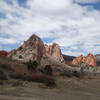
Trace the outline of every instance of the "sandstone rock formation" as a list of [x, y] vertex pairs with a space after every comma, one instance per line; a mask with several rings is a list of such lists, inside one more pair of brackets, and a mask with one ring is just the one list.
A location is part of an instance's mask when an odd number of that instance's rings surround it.
[[11, 51], [9, 55], [7, 56], [13, 59], [14, 60], [19, 60], [25, 62], [27, 62], [31, 60], [32, 61], [37, 61], [39, 63], [42, 57], [45, 52], [45, 47], [43, 43], [40, 39], [40, 38], [35, 35], [33, 35], [26, 41], [25, 41], [23, 45], [16, 50]]
[[91, 54], [88, 54], [87, 58], [86, 56], [86, 63], [93, 66], [97, 66], [96, 59], [96, 57]]
[[72, 64], [77, 65], [81, 62], [85, 62], [85, 56], [81, 55], [80, 56], [74, 59], [73, 58]]
[[96, 58], [97, 57], [93, 56], [93, 54], [88, 54], [88, 56], [86, 57], [82, 55], [81, 55], [78, 57], [74, 59], [73, 58], [72, 64], [75, 65], [79, 65], [81, 63], [85, 63], [89, 65], [96, 66], [97, 66], [96, 62]]
[[61, 51], [58, 45], [55, 43], [54, 44], [49, 46], [44, 44], [40, 39], [38, 36], [34, 35], [32, 35], [28, 40], [24, 42], [24, 43], [21, 47], [16, 50], [11, 51], [8, 56], [9, 57], [14, 60], [18, 60], [23, 62], [27, 62], [31, 60], [32, 61], [38, 61], [36, 62], [40, 63], [42, 58], [44, 57], [48, 57], [50, 56], [55, 59], [59, 61], [62, 61], [63, 59]]
[[54, 43], [53, 44], [48, 46], [49, 45], [45, 45], [46, 53], [46, 55], [52, 56], [53, 58], [59, 61], [63, 61], [64, 60], [62, 55], [61, 50], [58, 44]]

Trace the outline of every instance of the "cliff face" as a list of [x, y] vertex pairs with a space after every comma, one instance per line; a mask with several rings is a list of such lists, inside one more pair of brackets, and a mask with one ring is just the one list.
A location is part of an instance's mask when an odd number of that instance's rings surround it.
[[61, 50], [58, 44], [54, 43], [53, 44], [49, 46], [47, 45], [45, 45], [46, 53], [46, 55], [52, 56], [53, 58], [59, 61], [63, 61], [64, 60], [62, 55]]
[[9, 57], [14, 60], [18, 60], [23, 62], [27, 62], [31, 60], [32, 61], [38, 61], [36, 62], [40, 63], [42, 58], [44, 57], [42, 56], [50, 56], [55, 59], [59, 61], [62, 61], [63, 59], [61, 51], [58, 45], [54, 43], [54, 44], [49, 46], [44, 44], [40, 39], [40, 38], [35, 35], [32, 35], [28, 40], [24, 42], [24, 43], [21, 47], [16, 50], [11, 51], [8, 56]]
[[11, 52], [10, 53], [8, 56], [14, 60], [19, 60], [25, 62], [27, 62], [31, 60], [32, 61], [37, 61], [39, 63], [42, 57], [45, 52], [45, 48], [43, 43], [40, 39], [40, 38], [35, 35], [33, 35], [26, 41], [25, 41], [23, 45], [16, 50], [14, 50]]
[[89, 65], [96, 66], [97, 66], [96, 62], [96, 58], [97, 57], [93, 56], [93, 54], [88, 54], [88, 56], [84, 57], [86, 56], [81, 55], [73, 60], [72, 63], [73, 65], [77, 65], [81, 63], [85, 63]]
[[96, 59], [96, 57], [91, 54], [88, 54], [87, 58], [86, 56], [86, 63], [93, 66], [97, 66]]

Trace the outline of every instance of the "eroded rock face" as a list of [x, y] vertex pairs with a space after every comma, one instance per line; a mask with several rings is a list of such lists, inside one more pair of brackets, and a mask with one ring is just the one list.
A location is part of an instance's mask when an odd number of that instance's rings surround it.
[[54, 43], [53, 44], [48, 46], [49, 45], [45, 45], [46, 53], [46, 55], [48, 55], [59, 61], [63, 61], [64, 60], [62, 55], [61, 50], [58, 44]]
[[16, 50], [11, 51], [9, 55], [7, 56], [13, 59], [14, 60], [19, 60], [25, 62], [29, 62], [30, 60], [33, 61], [37, 61], [39, 64], [41, 61], [41, 60], [44, 56], [47, 57], [45, 56], [50, 56], [57, 60], [62, 61], [63, 59], [61, 51], [58, 45], [55, 43], [54, 44], [49, 46], [44, 44], [40, 39], [40, 38], [35, 35], [32, 35], [28, 40], [24, 42], [24, 43], [21, 47]]
[[91, 54], [88, 54], [87, 58], [86, 56], [86, 63], [93, 66], [97, 66], [96, 59], [96, 57]]
[[36, 62], [40, 63], [41, 59], [45, 52], [45, 47], [43, 43], [40, 39], [40, 38], [35, 35], [32, 35], [28, 40], [24, 42], [24, 43], [21, 47], [16, 50], [11, 51], [9, 55], [8, 56], [14, 60], [19, 60], [25, 62], [27, 62], [31, 60], [32, 61], [38, 61]]
[[77, 65], [81, 62], [85, 62], [85, 56], [81, 55], [80, 56], [74, 59], [73, 58], [72, 64]]
[[72, 63], [74, 65], [79, 65], [81, 63], [85, 63], [89, 65], [96, 66], [97, 66], [96, 61], [96, 57], [91, 54], [87, 54], [89, 55], [86, 57], [82, 55], [81, 55], [73, 60]]

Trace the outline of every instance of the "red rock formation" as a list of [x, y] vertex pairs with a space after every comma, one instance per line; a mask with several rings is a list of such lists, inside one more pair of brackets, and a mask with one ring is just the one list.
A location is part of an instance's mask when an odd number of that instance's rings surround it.
[[81, 62], [85, 62], [85, 57], [82, 55], [80, 55], [80, 56], [74, 59], [73, 58], [72, 64], [77, 65]]
[[46, 50], [46, 54], [53, 57], [55, 59], [59, 61], [63, 61], [64, 60], [62, 55], [61, 50], [58, 44], [54, 43], [53, 44], [48, 46], [49, 45], [45, 45]]
[[86, 56], [86, 63], [93, 66], [97, 66], [96, 59], [96, 57], [91, 54], [88, 54], [87, 58]]
[[81, 55], [78, 57], [74, 59], [73, 59], [72, 63], [73, 65], [77, 65], [81, 63], [85, 63], [89, 65], [96, 66], [97, 66], [96, 61], [96, 57], [91, 54], [87, 54], [89, 55], [86, 57], [82, 55]]
[[9, 55], [7, 56], [13, 59], [14, 60], [19, 60], [25, 62], [27, 62], [31, 60], [32, 61], [38, 61], [36, 62], [40, 63], [42, 58], [44, 57], [42, 56], [50, 56], [57, 60], [62, 61], [63, 59], [60, 48], [59, 47], [55, 42], [52, 46], [51, 44], [51, 46], [45, 45], [44, 44], [40, 39], [40, 38], [35, 35], [32, 35], [28, 40], [24, 42], [24, 43], [21, 47], [16, 50], [11, 51]]
[[8, 57], [6, 56], [8, 56], [8, 52], [6, 51], [0, 51], [0, 56]]

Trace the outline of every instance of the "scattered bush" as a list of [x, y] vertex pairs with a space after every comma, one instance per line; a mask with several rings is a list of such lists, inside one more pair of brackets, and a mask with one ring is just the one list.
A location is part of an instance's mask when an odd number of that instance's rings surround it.
[[19, 55], [19, 59], [22, 59], [23, 58], [22, 55]]
[[73, 70], [63, 70], [65, 71], [61, 72], [61, 75], [64, 76], [71, 77], [76, 76], [74, 77], [79, 77], [83, 76], [82, 72], [81, 71]]
[[23, 79], [25, 78], [21, 75], [16, 73], [12, 73], [9, 75], [11, 78], [18, 79]]
[[53, 75], [53, 71], [50, 65], [46, 65], [46, 66], [41, 68], [40, 71], [45, 74], [48, 75]]
[[73, 76], [77, 77], [81, 77], [82, 73], [81, 75], [81, 72], [77, 71], [74, 71], [73, 74]]
[[64, 61], [64, 63], [72, 67], [80, 67], [80, 65], [73, 65], [72, 62]]
[[20, 50], [24, 49], [21, 47], [23, 46], [19, 47], [19, 51]]
[[44, 84], [49, 87], [55, 87], [56, 85], [55, 80], [51, 77], [49, 77], [44, 80]]
[[2, 71], [0, 71], [0, 80], [8, 80], [7, 75]]
[[61, 73], [62, 76], [72, 77], [73, 75], [73, 71], [69, 70], [65, 70], [62, 72]]
[[0, 68], [4, 69], [5, 70], [14, 72], [14, 69], [12, 69], [10, 64], [0, 64]]
[[31, 71], [36, 69], [38, 65], [37, 61], [31, 62], [33, 61], [29, 61], [27, 64], [29, 70], [31, 70]]
[[15, 82], [11, 85], [14, 86], [23, 86], [23, 83], [21, 82]]
[[50, 65], [46, 65], [44, 69], [44, 73], [48, 75], [52, 75], [52, 71], [53, 73], [51, 66]]
[[1, 81], [0, 80], [0, 85], [4, 85], [5, 84]]
[[[38, 82], [43, 83], [47, 86], [52, 87], [56, 86], [56, 84], [54, 78], [53, 77], [37, 72], [39, 73], [35, 73], [31, 76], [29, 76], [31, 75], [27, 76], [16, 74], [11, 74], [10, 76], [11, 78], [20, 79], [26, 81], [26, 80], [30, 82]], [[19, 83], [15, 83], [12, 85], [16, 86], [21, 85]]]

